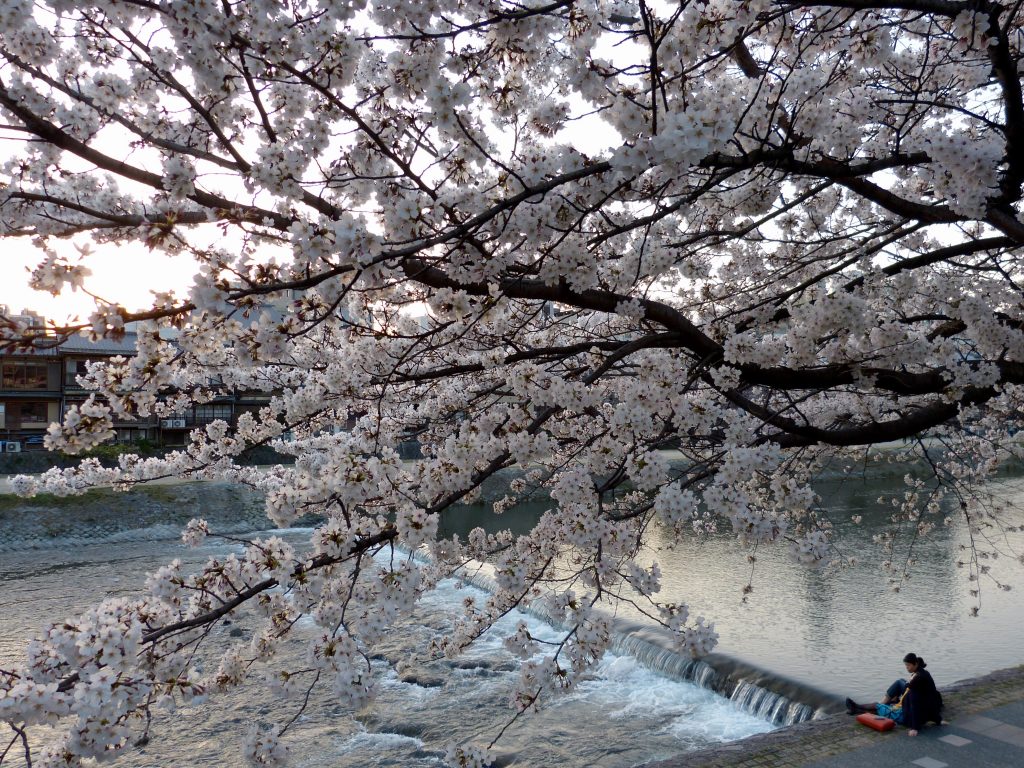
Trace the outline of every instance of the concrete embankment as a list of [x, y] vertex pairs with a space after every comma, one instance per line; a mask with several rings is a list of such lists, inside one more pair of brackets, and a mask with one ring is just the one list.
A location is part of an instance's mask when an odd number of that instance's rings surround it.
[[25, 549], [58, 547], [76, 543], [114, 542], [142, 538], [148, 539], [177, 538], [187, 522], [197, 516], [206, 518], [216, 530], [224, 533], [246, 531], [269, 527], [261, 494], [244, 486], [213, 482], [193, 482], [189, 483], [144, 485], [126, 493], [107, 488], [93, 489], [80, 496], [61, 497], [43, 494], [32, 498], [22, 498], [9, 494], [0, 494], [0, 552]]

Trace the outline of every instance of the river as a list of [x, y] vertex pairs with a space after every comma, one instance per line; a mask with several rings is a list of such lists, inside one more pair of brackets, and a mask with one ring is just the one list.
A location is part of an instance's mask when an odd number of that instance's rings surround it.
[[[972, 618], [967, 574], [953, 565], [970, 543], [970, 532], [959, 518], [914, 544], [912, 577], [895, 592], [877, 566], [879, 551], [872, 538], [888, 514], [877, 500], [902, 494], [901, 478], [878, 478], [822, 484], [818, 489], [837, 527], [844, 553], [863, 562], [835, 573], [820, 573], [791, 562], [783, 548], [761, 548], [752, 577], [743, 551], [727, 533], [689, 540], [666, 552], [655, 529], [645, 559], [658, 559], [664, 572], [662, 599], [688, 601], [693, 612], [715, 620], [723, 651], [776, 674], [835, 694], [872, 699], [902, 672], [901, 656], [911, 650], [926, 658], [939, 685], [1022, 662], [1019, 630], [1023, 613], [1020, 593], [982, 584], [980, 615]], [[498, 636], [487, 638], [461, 662], [427, 664], [411, 678], [397, 671], [448, 624], [470, 587], [447, 581], [426, 598], [393, 643], [374, 662], [382, 680], [377, 702], [350, 721], [325, 698], [318, 699], [299, 723], [291, 744], [296, 765], [438, 767], [448, 740], [489, 739], [512, 715], [506, 703], [518, 663], [503, 650]], [[622, 768], [770, 730], [777, 726], [716, 695], [620, 651], [607, 657], [591, 680], [541, 713], [522, 719], [502, 738], [498, 749], [504, 765]], [[103, 596], [135, 593], [149, 571], [175, 556], [194, 566], [231, 548], [215, 542], [193, 551], [168, 538], [169, 525], [154, 525], [152, 509], [145, 528], [121, 530], [113, 542], [62, 537], [26, 550], [0, 546], [0, 667], [20, 658], [25, 642], [47, 622], [70, 616]], [[271, 718], [256, 681], [213, 708], [183, 709], [156, 727], [151, 743], [123, 757], [124, 765], [146, 767], [240, 765], [232, 734], [242, 724]], [[544, 505], [525, 505], [496, 519], [485, 507], [465, 507], [447, 519], [448, 533], [478, 526], [528, 528]], [[986, 491], [1007, 508], [1010, 522], [1024, 523], [1016, 503], [1024, 501], [1024, 481], [1008, 478], [991, 481]], [[1005, 554], [996, 564], [996, 575], [1018, 583], [1024, 569], [1012, 559], [1024, 550], [1022, 534], [1012, 531], [995, 541]], [[553, 636], [553, 629], [534, 616], [509, 617], [528, 621], [532, 634]], [[244, 617], [218, 632], [244, 634], [250, 630]], [[297, 544], [308, 536], [308, 530], [287, 533]], [[751, 577], [754, 590], [744, 602], [741, 591]]]

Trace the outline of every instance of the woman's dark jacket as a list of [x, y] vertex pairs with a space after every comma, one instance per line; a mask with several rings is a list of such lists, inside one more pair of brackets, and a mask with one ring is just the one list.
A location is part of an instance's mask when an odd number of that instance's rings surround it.
[[909, 690], [903, 701], [904, 723], [910, 729], [919, 730], [927, 722], [941, 723], [941, 710], [943, 705], [941, 695], [937, 690], [931, 674], [926, 669], [919, 669], [911, 678], [907, 685]]

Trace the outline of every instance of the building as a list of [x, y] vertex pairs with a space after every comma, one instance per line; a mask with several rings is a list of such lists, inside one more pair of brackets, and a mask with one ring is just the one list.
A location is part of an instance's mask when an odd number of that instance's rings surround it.
[[[43, 447], [43, 437], [50, 422], [61, 420], [63, 396], [63, 362], [56, 348], [42, 348], [11, 353], [0, 353], [0, 439], [4, 444], [4, 449], [10, 451]], [[7, 445], [14, 441], [14, 447]]]
[[[130, 357], [135, 355], [136, 337], [134, 333], [127, 333], [119, 340], [103, 339], [92, 341], [80, 336], [72, 337], [58, 346], [56, 350], [62, 362], [63, 373], [60, 418], [72, 406], [83, 403], [91, 393], [79, 381], [79, 377], [88, 373], [88, 363], [116, 356]], [[145, 440], [155, 443], [162, 442], [156, 417], [147, 419], [128, 421], [115, 421], [113, 426], [116, 433], [115, 441], [119, 443], [135, 443]]]
[[[79, 382], [79, 377], [87, 373], [89, 363], [117, 356], [129, 357], [135, 355], [136, 335], [129, 330], [121, 340], [102, 339], [95, 341], [79, 336], [48, 346], [42, 345], [26, 350], [0, 350], [0, 450], [10, 453], [43, 449], [45, 433], [50, 423], [61, 421], [69, 408], [85, 401], [91, 393]], [[113, 422], [117, 443], [135, 443], [147, 441], [155, 445], [172, 446], [184, 444], [191, 429], [218, 420], [234, 423], [241, 412], [258, 410], [269, 402], [271, 394], [262, 392], [234, 392], [216, 397], [211, 403], [195, 405], [185, 412], [157, 418]], [[42, 324], [43, 319], [26, 312], [20, 317], [29, 316], [37, 326]], [[0, 305], [0, 316], [13, 317], [7, 308]]]

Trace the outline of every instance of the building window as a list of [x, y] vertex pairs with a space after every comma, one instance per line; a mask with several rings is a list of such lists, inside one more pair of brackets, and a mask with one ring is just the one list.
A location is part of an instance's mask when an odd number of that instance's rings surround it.
[[0, 403], [0, 429], [6, 429], [6, 403]]
[[81, 388], [81, 385], [77, 382], [77, 377], [86, 375], [88, 372], [88, 365], [89, 361], [85, 360], [67, 360], [66, 365], [65, 384], [69, 387]]
[[0, 385], [3, 389], [12, 390], [47, 390], [47, 363], [39, 363], [30, 361], [14, 360], [3, 361], [2, 368], [2, 378], [0, 378]]
[[31, 424], [36, 425], [44, 425], [48, 423], [47, 407], [47, 403], [43, 402], [28, 402], [20, 404], [21, 418], [21, 422], [23, 426]]
[[208, 423], [217, 420], [221, 420], [230, 421], [232, 413], [232, 408], [231, 404], [217, 403], [195, 405], [195, 419], [196, 423]]

